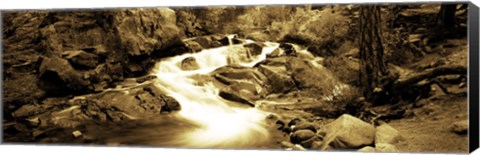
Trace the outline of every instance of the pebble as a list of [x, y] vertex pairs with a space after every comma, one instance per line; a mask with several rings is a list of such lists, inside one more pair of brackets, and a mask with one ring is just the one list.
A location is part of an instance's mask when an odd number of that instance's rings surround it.
[[73, 130], [72, 135], [76, 138], [77, 138], [81, 136], [82, 134], [83, 133], [78, 130], [74, 131]]

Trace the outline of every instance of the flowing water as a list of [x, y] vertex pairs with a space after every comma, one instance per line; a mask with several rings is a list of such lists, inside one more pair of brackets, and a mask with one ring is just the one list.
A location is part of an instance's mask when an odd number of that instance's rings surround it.
[[[125, 129], [122, 137], [118, 137], [110, 140], [120, 143], [129, 143], [179, 147], [198, 148], [242, 148], [257, 147], [269, 142], [271, 138], [268, 130], [265, 124], [265, 119], [268, 113], [249, 106], [243, 106], [239, 103], [234, 103], [224, 99], [219, 96], [219, 89], [211, 82], [207, 82], [203, 84], [199, 85], [196, 79], [192, 78], [198, 75], [206, 75], [218, 68], [224, 66], [231, 64], [235, 64], [250, 67], [265, 59], [267, 54], [271, 52], [278, 47], [278, 43], [271, 43], [267, 42], [260, 55], [256, 56], [252, 56], [247, 52], [246, 54], [242, 44], [220, 47], [211, 49], [207, 49], [197, 53], [181, 55], [164, 59], [157, 63], [152, 71], [158, 78], [153, 81], [155, 85], [168, 95], [176, 99], [180, 104], [182, 109], [178, 112], [170, 114], [167, 116], [161, 116], [156, 120], [150, 120], [150, 122], [158, 122], [153, 126], [137, 128], [130, 130]], [[189, 57], [194, 57], [199, 67], [198, 69], [185, 71], [181, 69], [182, 60]], [[145, 138], [136, 137], [140, 135]], [[252, 41], [247, 40], [247, 43]]]

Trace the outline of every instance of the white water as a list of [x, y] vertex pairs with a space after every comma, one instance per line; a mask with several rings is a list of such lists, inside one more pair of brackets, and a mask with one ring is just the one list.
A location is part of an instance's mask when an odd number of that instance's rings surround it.
[[[267, 113], [255, 108], [235, 106], [229, 106], [231, 102], [223, 99], [218, 95], [219, 89], [214, 86], [212, 82], [207, 83], [199, 86], [196, 79], [191, 78], [192, 75], [207, 74], [220, 67], [233, 63], [250, 67], [265, 59], [267, 54], [273, 51], [279, 45], [276, 43], [265, 43], [267, 46], [262, 50], [262, 54], [256, 57], [252, 57], [246, 53], [242, 45], [234, 45], [204, 50], [198, 53], [181, 55], [165, 59], [158, 63], [153, 71], [158, 78], [155, 81], [155, 85], [174, 98], [179, 102], [182, 108], [177, 114], [178, 116], [196, 123], [200, 126], [184, 133], [176, 138], [175, 143], [182, 146], [203, 148], [208, 147], [234, 147], [250, 145], [261, 142], [269, 138], [269, 134], [264, 126], [264, 121]], [[188, 57], [194, 57], [199, 66], [198, 70], [185, 71], [180, 68], [182, 60]]]

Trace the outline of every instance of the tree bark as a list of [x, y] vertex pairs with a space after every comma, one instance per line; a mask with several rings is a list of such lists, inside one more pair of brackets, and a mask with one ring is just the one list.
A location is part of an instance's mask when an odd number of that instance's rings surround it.
[[385, 78], [389, 73], [386, 63], [384, 61], [384, 50], [382, 41], [381, 20], [380, 11], [380, 7], [376, 5], [370, 5], [366, 6], [362, 6], [360, 9], [360, 28], [359, 26], [360, 34], [360, 63], [360, 82], [364, 96], [368, 101], [374, 97], [374, 92], [382, 91], [381, 89], [385, 83]]
[[438, 26], [444, 29], [450, 29], [454, 27], [455, 27], [456, 22], [455, 21], [455, 15], [457, 4], [443, 4], [442, 3], [441, 8], [437, 16], [437, 26]]

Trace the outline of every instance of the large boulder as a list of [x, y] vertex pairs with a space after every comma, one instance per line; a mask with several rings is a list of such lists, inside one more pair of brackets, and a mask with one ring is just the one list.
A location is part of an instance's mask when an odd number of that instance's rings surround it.
[[252, 42], [254, 43], [250, 43], [243, 45], [243, 46], [251, 56], [257, 56], [261, 54], [264, 46], [263, 44], [256, 42]]
[[36, 125], [45, 128], [56, 126], [58, 127], [73, 128], [90, 121], [111, 122], [119, 122], [123, 120], [129, 120], [145, 118], [156, 116], [163, 113], [167, 113], [180, 110], [181, 108], [180, 104], [173, 98], [164, 94], [161, 90], [152, 84], [147, 84], [140, 87], [134, 87], [123, 90], [112, 90], [90, 95], [80, 96], [64, 101], [53, 98], [48, 98], [40, 105], [26, 105], [14, 112], [15, 117], [24, 118], [31, 122], [37, 122]]
[[394, 144], [403, 139], [403, 138], [398, 131], [386, 123], [376, 127], [375, 140], [375, 144], [384, 143], [390, 144]]
[[90, 53], [88, 53], [82, 50], [75, 50], [71, 51], [65, 51], [63, 54], [64, 58], [68, 60], [72, 65], [73, 67], [78, 68], [90, 68], [88, 69], [94, 68], [98, 65], [99, 61], [99, 57], [97, 55]]
[[460, 121], [453, 123], [451, 127], [451, 131], [458, 134], [467, 134], [468, 132], [469, 125], [468, 120], [464, 120]]
[[379, 152], [399, 152], [399, 151], [396, 146], [392, 145], [393, 144], [381, 143], [377, 143], [379, 144], [375, 144], [375, 150]]
[[323, 149], [328, 148], [328, 146], [339, 149], [356, 149], [365, 146], [373, 144], [375, 136], [376, 130], [373, 126], [359, 119], [347, 114], [344, 114], [338, 118], [334, 121], [324, 126], [320, 132], [325, 135], [324, 142], [322, 147]]
[[84, 78], [84, 74], [74, 69], [67, 60], [57, 57], [50, 58], [45, 58], [42, 62], [39, 68], [39, 84], [40, 88], [44, 89], [49, 93], [59, 95], [71, 92], [77, 92], [87, 90], [91, 82]]
[[268, 83], [267, 77], [260, 72], [255, 68], [251, 68], [238, 66], [226, 66], [218, 69], [211, 73], [215, 79], [221, 83], [220, 88], [220, 96], [228, 100], [234, 101], [254, 106], [253, 102], [269, 93], [268, 89], [265, 87]]
[[188, 71], [191, 70], [195, 70], [199, 69], [199, 66], [194, 57], [188, 57], [183, 60], [182, 59], [180, 66], [181, 64], [181, 69], [184, 70]]
[[291, 142], [295, 144], [299, 144], [310, 139], [314, 138], [316, 135], [313, 131], [309, 130], [300, 130], [293, 132], [291, 136], [290, 137]]
[[277, 66], [259, 65], [258, 67], [259, 71], [265, 75], [268, 79], [268, 80], [270, 87], [270, 92], [273, 93], [283, 93], [288, 91], [295, 87], [295, 83], [291, 77], [292, 76], [288, 75], [287, 70], [285, 66]]

